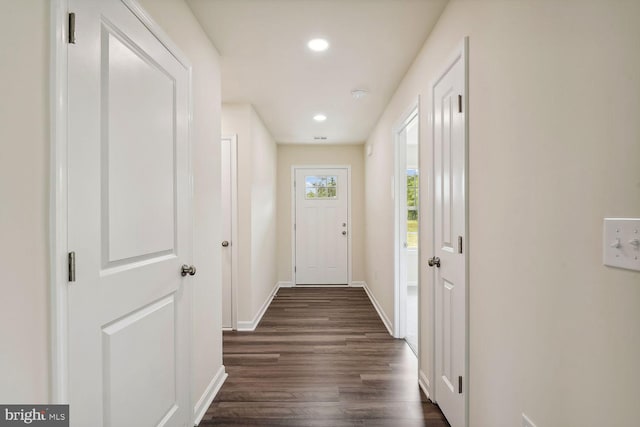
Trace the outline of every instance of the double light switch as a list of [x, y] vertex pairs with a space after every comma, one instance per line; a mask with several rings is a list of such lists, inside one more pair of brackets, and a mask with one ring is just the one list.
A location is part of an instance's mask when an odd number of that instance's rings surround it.
[[605, 218], [604, 223], [604, 264], [608, 266], [640, 271], [640, 218], [635, 219], [631, 218]]

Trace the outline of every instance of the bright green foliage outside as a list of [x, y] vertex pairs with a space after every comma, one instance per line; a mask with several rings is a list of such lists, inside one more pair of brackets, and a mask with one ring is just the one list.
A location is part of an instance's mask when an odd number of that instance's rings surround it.
[[407, 223], [407, 240], [408, 248], [418, 248], [418, 220], [408, 220]]
[[305, 191], [307, 200], [315, 198], [320, 199], [325, 198], [333, 199], [337, 197], [337, 176], [307, 176], [305, 182], [306, 187]]
[[412, 174], [407, 174], [407, 242], [408, 248], [418, 248], [418, 208], [419, 186], [419, 177], [416, 171], [411, 170]]

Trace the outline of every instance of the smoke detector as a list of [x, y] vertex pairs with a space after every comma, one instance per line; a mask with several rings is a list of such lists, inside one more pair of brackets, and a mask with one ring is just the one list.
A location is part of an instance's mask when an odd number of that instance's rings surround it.
[[368, 95], [369, 92], [367, 90], [361, 89], [356, 89], [351, 91], [351, 94], [354, 99], [361, 99]]

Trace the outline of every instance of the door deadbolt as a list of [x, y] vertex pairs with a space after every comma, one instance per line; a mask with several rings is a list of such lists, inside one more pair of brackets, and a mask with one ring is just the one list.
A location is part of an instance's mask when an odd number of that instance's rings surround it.
[[224, 247], [228, 247], [229, 246], [229, 242], [225, 240], [225, 241], [222, 242], [222, 246]]
[[433, 257], [429, 259], [428, 260], [428, 265], [431, 267], [435, 266], [439, 268], [440, 268], [441, 263], [440, 262], [440, 258], [438, 257]]
[[192, 264], [191, 266], [184, 264], [181, 268], [181, 275], [184, 277], [188, 275], [193, 276], [196, 274], [196, 269]]

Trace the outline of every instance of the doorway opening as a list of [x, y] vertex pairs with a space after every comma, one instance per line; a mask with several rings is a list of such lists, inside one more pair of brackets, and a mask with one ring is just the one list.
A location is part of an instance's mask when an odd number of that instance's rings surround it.
[[415, 354], [418, 355], [418, 334], [419, 318], [418, 314], [419, 252], [419, 132], [418, 107], [416, 103], [403, 117], [395, 132], [396, 169], [395, 178], [396, 231], [395, 236], [396, 255], [395, 286], [396, 305], [395, 310], [395, 337], [404, 339]]

